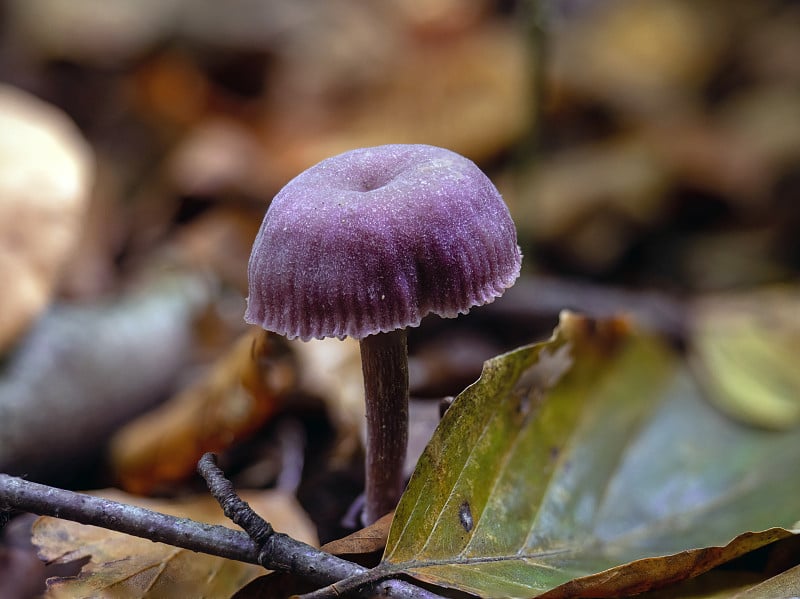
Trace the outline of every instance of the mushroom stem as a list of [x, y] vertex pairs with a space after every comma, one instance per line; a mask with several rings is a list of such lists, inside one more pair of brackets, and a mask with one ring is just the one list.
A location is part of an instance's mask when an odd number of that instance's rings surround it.
[[409, 392], [406, 330], [399, 330], [371, 335], [360, 340], [360, 347], [365, 390], [367, 429], [365, 509], [363, 519], [367, 526], [395, 508], [403, 490], [405, 460], [408, 435], [408, 398]]

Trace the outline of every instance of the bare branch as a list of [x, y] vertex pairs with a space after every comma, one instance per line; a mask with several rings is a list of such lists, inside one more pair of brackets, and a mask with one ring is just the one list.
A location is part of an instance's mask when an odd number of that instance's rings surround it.
[[225, 514], [250, 534], [256, 543], [261, 546], [260, 563], [268, 569], [286, 571], [321, 585], [332, 585], [340, 580], [345, 585], [350, 578], [359, 582], [354, 585], [346, 584], [347, 592], [354, 591], [354, 596], [363, 597], [379, 596], [401, 599], [442, 599], [438, 595], [401, 580], [381, 580], [386, 574], [372, 572], [361, 566], [339, 558], [273, 530], [271, 526], [253, 511], [248, 504], [238, 497], [233, 487], [216, 464], [216, 457], [208, 452], [199, 461], [198, 470], [206, 481], [212, 494], [222, 507]]
[[[264, 543], [260, 546], [246, 533], [218, 525], [211, 525], [97, 497], [56, 488], [0, 473], [0, 513], [9, 510], [18, 510], [70, 520], [83, 524], [92, 525], [189, 550], [244, 562], [263, 565], [270, 569], [285, 571], [304, 578], [313, 584], [328, 585], [355, 576], [364, 576], [368, 569], [332, 555], [280, 533], [275, 533], [265, 521]], [[379, 589], [383, 596], [398, 599], [442, 599], [436, 595], [404, 581], [393, 580], [377, 583], [364, 590], [365, 596], [370, 596]], [[213, 456], [206, 459], [204, 470], [217, 469], [217, 483], [224, 481], [230, 484], [214, 463]], [[241, 511], [246, 503], [237, 498], [240, 503], [231, 504]], [[235, 496], [232, 486], [228, 490]]]
[[180, 518], [139, 507], [120, 503], [107, 499], [60, 489], [32, 482], [5, 474], [0, 474], [0, 508], [21, 510], [41, 515], [46, 515], [104, 528], [194, 551], [258, 565], [258, 548], [246, 533], [216, 525], [211, 525], [184, 518]]

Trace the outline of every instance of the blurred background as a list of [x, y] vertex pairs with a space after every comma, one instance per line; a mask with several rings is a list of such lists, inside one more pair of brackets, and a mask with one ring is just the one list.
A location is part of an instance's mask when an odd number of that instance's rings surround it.
[[790, 0], [326, 0], [4, 0], [0, 8], [0, 469], [73, 488], [115, 485], [136, 493], [173, 495], [194, 487], [193, 463], [205, 449], [219, 451], [238, 485], [295, 490], [326, 541], [347, 528], [341, 521], [360, 488], [360, 388], [357, 347], [347, 343], [293, 344], [249, 330], [242, 321], [250, 247], [271, 198], [290, 178], [321, 159], [353, 148], [386, 143], [425, 143], [448, 147], [476, 161], [500, 188], [516, 222], [524, 255], [524, 277], [500, 300], [455, 321], [429, 319], [409, 337], [418, 452], [438, 419], [439, 399], [455, 394], [478, 376], [483, 359], [548, 335], [562, 307], [601, 315], [624, 311], [683, 344], [687, 302], [700, 295], [796, 283], [800, 259], [800, 3]]

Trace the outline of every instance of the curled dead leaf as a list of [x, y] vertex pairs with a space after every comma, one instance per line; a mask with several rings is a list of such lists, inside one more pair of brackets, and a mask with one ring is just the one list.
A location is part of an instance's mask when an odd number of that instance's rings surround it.
[[277, 411], [285, 395], [294, 388], [296, 371], [293, 357], [281, 338], [258, 329], [253, 329], [240, 338], [227, 355], [223, 356], [205, 378], [153, 411], [130, 423], [119, 432], [112, 441], [110, 452], [112, 466], [122, 487], [135, 493], [147, 493], [162, 485], [184, 479], [194, 473], [198, 459], [208, 451], [218, 452], [253, 433]]
[[369, 554], [378, 552], [382, 553], [385, 547], [394, 514], [393, 512], [385, 515], [372, 524], [345, 537], [327, 543], [321, 548], [325, 551], [343, 557]]

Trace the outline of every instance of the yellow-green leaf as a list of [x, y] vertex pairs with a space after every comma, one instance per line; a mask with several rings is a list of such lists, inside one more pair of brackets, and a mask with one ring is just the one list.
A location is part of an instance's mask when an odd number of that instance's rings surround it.
[[487, 362], [480, 380], [461, 394], [450, 408], [425, 451], [396, 512], [381, 569], [388, 573], [404, 572], [426, 581], [489, 597], [532, 597], [551, 590], [549, 596], [605, 596], [644, 590], [708, 570], [716, 564], [793, 533], [789, 529], [800, 513], [800, 477], [795, 475], [800, 458], [800, 431], [780, 434], [749, 428], [725, 417], [704, 401], [678, 355], [660, 340], [630, 332], [619, 320], [598, 322], [566, 314], [552, 340], [516, 350]]
[[693, 364], [711, 399], [720, 408], [735, 418], [769, 428], [782, 429], [790, 428], [800, 423], [800, 370], [797, 359], [800, 354], [800, 288], [783, 287], [740, 294], [706, 298], [695, 303], [692, 334]]

